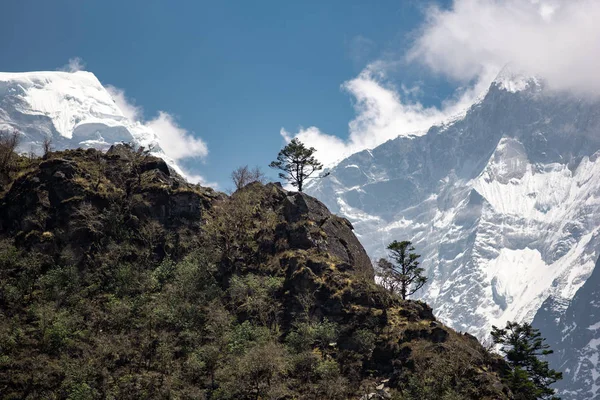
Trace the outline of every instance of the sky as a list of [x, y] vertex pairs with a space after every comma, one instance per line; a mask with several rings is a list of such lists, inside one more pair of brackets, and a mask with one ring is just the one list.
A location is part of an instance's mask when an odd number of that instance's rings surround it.
[[4, 0], [0, 5], [0, 55], [0, 71], [70, 70], [83, 69], [93, 72], [110, 91], [120, 107], [130, 118], [141, 120], [158, 131], [166, 151], [194, 178], [224, 190], [230, 187], [229, 174], [240, 165], [260, 166], [274, 179], [277, 174], [266, 167], [286, 141], [295, 136], [317, 149], [319, 159], [329, 166], [353, 152], [374, 147], [403, 133], [420, 132], [463, 111], [481, 96], [500, 69], [508, 63], [519, 71], [544, 77], [555, 90], [575, 90], [586, 96], [600, 93], [600, 82], [597, 75], [600, 53], [600, 2], [592, 0], [472, 0], [422, 1], [403, 0], [275, 1], [114, 0], [92, 1], [67, 0]]

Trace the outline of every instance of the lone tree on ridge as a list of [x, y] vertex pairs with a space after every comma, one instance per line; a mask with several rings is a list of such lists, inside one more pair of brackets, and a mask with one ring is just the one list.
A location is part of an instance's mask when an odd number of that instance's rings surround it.
[[[323, 166], [314, 156], [316, 149], [312, 147], [308, 148], [295, 137], [278, 154], [277, 160], [270, 163], [269, 167], [283, 171], [279, 173], [279, 177], [290, 182], [292, 186], [297, 187], [299, 192], [302, 192], [305, 181], [311, 177], [314, 173], [323, 169]], [[321, 178], [327, 176], [327, 174], [321, 176]]]

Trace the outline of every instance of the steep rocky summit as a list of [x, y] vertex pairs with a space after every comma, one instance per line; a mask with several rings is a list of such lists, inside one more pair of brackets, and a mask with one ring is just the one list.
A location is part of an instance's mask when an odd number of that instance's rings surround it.
[[120, 145], [104, 153], [93, 149], [56, 152], [37, 159], [20, 158], [6, 175], [0, 196], [0, 392], [3, 398], [137, 399], [142, 398], [275, 399], [509, 399], [513, 396], [500, 380], [506, 366], [502, 360], [485, 350], [473, 336], [456, 332], [437, 321], [426, 303], [400, 300], [375, 283], [371, 263], [348, 220], [331, 214], [322, 203], [305, 194], [285, 191], [280, 185], [253, 183], [229, 196], [184, 181], [163, 161], [143, 151]]

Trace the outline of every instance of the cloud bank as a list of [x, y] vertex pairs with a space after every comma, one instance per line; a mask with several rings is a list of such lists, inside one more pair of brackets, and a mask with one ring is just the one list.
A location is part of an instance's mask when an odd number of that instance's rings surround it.
[[375, 147], [384, 142], [400, 135], [421, 135], [430, 127], [462, 113], [488, 88], [497, 71], [485, 75], [474, 85], [457, 89], [455, 95], [445, 100], [440, 108], [423, 106], [420, 102], [413, 102], [409, 100], [411, 93], [420, 90], [416, 88], [396, 88], [386, 78], [387, 65], [377, 62], [368, 66], [355, 78], [342, 84], [342, 89], [353, 97], [356, 116], [349, 124], [348, 138], [344, 140], [337, 136], [325, 133], [316, 127], [300, 128], [296, 133], [291, 133], [282, 128], [280, 133], [288, 141], [295, 137], [317, 150], [316, 156], [327, 166], [331, 166], [342, 159], [361, 150]]
[[[287, 140], [296, 137], [319, 150], [317, 154], [321, 161], [329, 165], [355, 152], [376, 146], [397, 136], [425, 130], [464, 111], [482, 95], [501, 68], [508, 63], [517, 70], [543, 78], [551, 89], [574, 91], [580, 95], [600, 95], [600, 80], [597, 72], [600, 66], [600, 1], [592, 0], [455, 0], [450, 8], [444, 9], [438, 6], [426, 8], [423, 25], [415, 32], [415, 39], [411, 48], [393, 63], [380, 60], [371, 63], [355, 78], [342, 84], [342, 89], [354, 97], [355, 118], [349, 123], [348, 136], [344, 139], [322, 132], [316, 127], [302, 128], [293, 134], [282, 128], [281, 133]], [[411, 90], [418, 92], [420, 88], [395, 87], [387, 77], [387, 71], [398, 66], [407, 67], [425, 66], [433, 75], [444, 77], [459, 89], [439, 107], [425, 107], [410, 95]]]
[[178, 125], [174, 117], [168, 113], [163, 111], [159, 111], [158, 115], [153, 119], [144, 123], [158, 135], [161, 147], [167, 155], [177, 161], [183, 159], [195, 157], [205, 158], [208, 154], [208, 150], [207, 146], [203, 140], [194, 136], [185, 129]]
[[596, 94], [600, 91], [600, 80], [597, 72], [600, 66], [600, 2], [593, 0], [455, 0], [452, 9], [445, 10], [434, 6], [427, 11], [426, 20], [414, 45], [408, 55], [408, 60], [424, 64], [433, 71], [456, 80], [469, 80], [480, 76], [487, 69], [500, 67], [508, 63], [529, 74], [535, 74], [545, 79], [548, 85], [559, 90], [571, 90]]
[[143, 119], [143, 110], [141, 106], [136, 105], [134, 100], [128, 98], [123, 90], [112, 85], [105, 85], [106, 90], [107, 90], [113, 99], [114, 102], [124, 115], [127, 118], [132, 121], [139, 121]]

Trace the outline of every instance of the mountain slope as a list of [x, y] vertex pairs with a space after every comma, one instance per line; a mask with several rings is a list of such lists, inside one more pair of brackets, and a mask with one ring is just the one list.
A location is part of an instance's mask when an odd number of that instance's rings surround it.
[[284, 191], [280, 185], [252, 183], [230, 197], [182, 180], [159, 158], [119, 145], [104, 153], [90, 148], [51, 153], [41, 159], [21, 158], [0, 198], [0, 391], [5, 398], [95, 398], [326, 399], [386, 398], [417, 399], [509, 399], [513, 397], [499, 379], [506, 367], [502, 360], [486, 351], [473, 336], [458, 333], [436, 321], [427, 304], [401, 300], [375, 284], [370, 261], [347, 220], [331, 214], [323, 204], [305, 194]]
[[531, 321], [543, 302], [549, 299], [560, 314], [589, 276], [600, 253], [600, 152], [600, 103], [546, 90], [542, 82], [505, 71], [496, 79], [483, 99], [469, 109], [465, 116], [444, 126], [433, 127], [423, 136], [394, 139], [375, 148], [352, 155], [332, 169], [330, 179], [319, 180], [307, 189], [332, 209], [350, 219], [356, 227], [358, 235], [371, 257], [383, 256], [386, 244], [392, 240], [413, 240], [431, 281], [419, 296], [433, 306], [439, 318], [457, 329], [471, 332], [484, 339], [493, 324], [501, 326], [506, 320]]
[[558, 382], [556, 386], [563, 400], [596, 399], [600, 394], [600, 258], [592, 274], [585, 283], [578, 291], [562, 313], [557, 311], [564, 307], [558, 306], [550, 299], [545, 302], [534, 318], [533, 325], [545, 332], [548, 332], [547, 342], [555, 351], [553, 355], [549, 356], [549, 360], [552, 364], [563, 371], [564, 377], [563, 381]]

